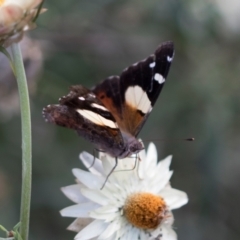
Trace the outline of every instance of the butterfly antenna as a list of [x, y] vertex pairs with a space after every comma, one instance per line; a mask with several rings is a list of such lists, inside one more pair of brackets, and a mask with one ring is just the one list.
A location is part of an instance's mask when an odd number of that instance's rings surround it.
[[152, 139], [150, 140], [146, 139], [142, 141], [147, 142], [157, 141], [159, 142], [160, 141], [173, 140], [176, 141], [174, 140], [180, 141], [178, 140], [185, 141], [195, 141], [195, 138], [193, 137], [189, 138], [182, 139], [180, 138], [172, 139], [167, 138], [163, 139]]
[[194, 141], [196, 139], [194, 138], [188, 138], [183, 140], [187, 141]]
[[106, 178], [100, 190], [102, 190], [104, 187], [110, 176], [113, 172], [117, 166], [118, 164], [118, 159], [116, 156], [115, 161], [115, 165], [114, 166], [106, 177]]

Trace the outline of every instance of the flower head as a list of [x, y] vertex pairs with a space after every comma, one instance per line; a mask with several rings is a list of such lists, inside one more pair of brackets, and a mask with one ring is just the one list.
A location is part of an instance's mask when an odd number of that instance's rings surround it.
[[38, 12], [37, 6], [44, 0], [0, 0], [0, 46], [2, 45], [7, 46], [13, 42], [21, 40], [24, 31], [30, 30], [35, 27], [34, 21]]
[[[119, 160], [116, 170], [112, 173], [103, 189], [100, 190], [108, 174], [114, 166], [115, 160], [106, 154], [100, 153], [99, 159], [95, 159], [94, 167], [89, 168], [90, 172], [79, 169], [73, 169], [73, 173], [77, 179], [77, 184], [61, 188], [66, 196], [77, 204], [66, 208], [61, 211], [62, 216], [74, 217], [77, 218], [67, 229], [79, 232], [74, 239], [80, 240], [97, 239], [115, 240], [124, 239], [150, 239], [173, 240], [177, 239], [176, 233], [172, 229], [172, 225], [174, 220], [172, 210], [178, 208], [187, 203], [188, 199], [186, 193], [172, 188], [169, 183], [172, 173], [169, 169], [171, 161], [171, 155], [158, 163], [157, 162], [157, 153], [154, 145], [150, 143], [147, 153], [146, 155], [144, 150], [139, 153], [140, 160], [138, 162], [136, 157], [123, 159]], [[86, 167], [90, 167], [94, 159], [90, 154], [83, 152], [79, 156]], [[134, 168], [136, 160], [138, 165]]]

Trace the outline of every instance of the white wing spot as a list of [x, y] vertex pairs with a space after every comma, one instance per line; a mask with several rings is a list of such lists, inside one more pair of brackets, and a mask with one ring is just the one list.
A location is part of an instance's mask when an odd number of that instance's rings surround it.
[[105, 118], [98, 114], [92, 111], [88, 110], [77, 109], [76, 111], [81, 115], [90, 121], [98, 125], [105, 126], [112, 128], [118, 128], [117, 124], [114, 122], [110, 120]]
[[92, 107], [100, 109], [104, 111], [108, 111], [108, 109], [101, 105], [94, 103], [91, 104]]
[[90, 93], [89, 92], [89, 96], [93, 98], [97, 98], [96, 97], [94, 94]]
[[150, 63], [149, 66], [150, 68], [154, 68], [156, 65], [156, 63], [154, 62]]
[[130, 86], [125, 93], [125, 99], [127, 103], [128, 104], [134, 108], [136, 108], [145, 114], [148, 113], [151, 108], [151, 103], [145, 91], [139, 86]]
[[167, 60], [168, 62], [172, 62], [173, 58], [174, 57], [167, 56]]
[[163, 76], [161, 74], [157, 73], [154, 75], [154, 79], [160, 84], [164, 83], [165, 82], [165, 78], [163, 78]]
[[83, 97], [78, 97], [79, 100], [84, 101], [85, 101], [85, 98]]

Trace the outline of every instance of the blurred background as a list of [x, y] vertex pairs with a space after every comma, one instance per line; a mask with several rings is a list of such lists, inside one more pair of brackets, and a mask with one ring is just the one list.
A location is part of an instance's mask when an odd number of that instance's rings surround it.
[[[150, 55], [161, 42], [168, 40], [174, 41], [176, 52], [167, 82], [152, 113], [140, 134], [146, 146], [152, 140], [158, 148], [159, 160], [173, 153], [173, 161], [171, 167], [174, 171], [172, 186], [187, 192], [190, 200], [186, 206], [174, 212], [175, 218], [175, 229], [180, 240], [213, 240], [240, 240], [240, 212], [239, 208], [240, 196], [240, 22], [240, 0], [204, 0], [200, 1], [174, 0], [149, 1], [141, 0], [105, 0], [99, 1], [93, 0], [45, 1], [48, 11], [39, 17], [37, 29], [29, 33], [21, 44], [27, 72], [31, 97], [33, 140], [33, 184], [30, 235], [30, 240], [55, 239], [73, 239], [75, 234], [64, 229], [75, 219], [61, 217], [58, 211], [72, 204], [61, 192], [59, 188], [75, 183], [70, 169], [82, 167], [77, 155], [84, 150], [93, 152], [93, 146], [76, 135], [73, 131], [45, 123], [41, 114], [43, 106], [58, 102], [58, 98], [68, 93], [69, 86], [79, 83], [89, 88], [109, 76], [119, 74], [125, 67]], [[21, 134], [17, 87], [5, 58], [0, 54], [0, 223], [9, 229], [19, 220], [21, 181]], [[195, 142], [187, 142], [180, 140], [189, 137], [196, 137]]]

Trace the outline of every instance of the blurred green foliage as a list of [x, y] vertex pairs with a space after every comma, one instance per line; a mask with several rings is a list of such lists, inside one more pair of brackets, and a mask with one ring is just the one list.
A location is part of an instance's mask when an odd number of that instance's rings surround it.
[[[77, 155], [84, 150], [93, 152], [93, 147], [72, 131], [45, 123], [41, 115], [42, 108], [51, 103], [57, 103], [59, 97], [67, 93], [70, 85], [79, 84], [90, 87], [108, 76], [118, 74], [127, 66], [150, 55], [161, 42], [168, 40], [174, 41], [176, 52], [167, 83], [152, 113], [141, 132], [140, 136], [147, 146], [149, 141], [153, 141], [157, 145], [160, 159], [173, 153], [173, 162], [171, 167], [174, 171], [172, 186], [187, 192], [190, 200], [188, 205], [174, 212], [176, 220], [175, 225], [179, 239], [192, 240], [213, 239], [224, 240], [229, 239], [236, 240], [240, 239], [240, 211], [238, 206], [240, 199], [239, 183], [240, 179], [239, 143], [240, 139], [240, 29], [239, 21], [240, 4], [233, 0], [226, 2], [219, 0], [211, 1], [163, 0], [159, 1], [125, 0], [80, 1], [74, 0], [45, 1], [45, 6], [49, 10], [38, 19], [38, 28], [30, 34], [32, 38], [38, 40], [43, 56], [43, 64], [40, 74], [28, 80], [36, 81], [35, 94], [31, 96], [33, 132], [33, 188], [30, 233], [31, 240], [53, 239], [73, 239], [74, 233], [64, 230], [74, 219], [62, 218], [58, 211], [72, 204], [59, 190], [63, 186], [73, 184], [74, 178], [70, 169], [82, 167]], [[18, 222], [21, 181], [21, 158], [20, 115], [15, 113], [6, 119], [1, 110], [0, 130], [0, 223], [9, 229]], [[196, 137], [195, 142], [187, 142], [180, 140], [189, 137]], [[17, 89], [14, 82], [12, 88]], [[12, 106], [9, 101], [8, 108]]]

